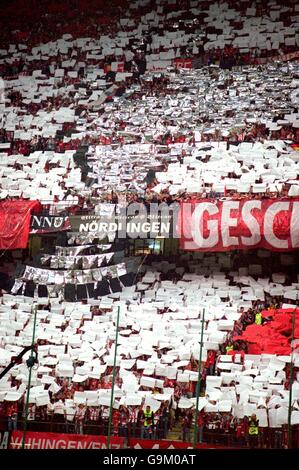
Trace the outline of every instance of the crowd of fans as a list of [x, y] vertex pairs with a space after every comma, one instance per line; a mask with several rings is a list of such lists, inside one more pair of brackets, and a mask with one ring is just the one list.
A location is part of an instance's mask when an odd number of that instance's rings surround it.
[[[267, 65], [235, 70], [235, 65], [254, 62], [249, 57], [277, 55], [276, 43], [264, 48], [263, 41], [247, 49], [231, 40], [256, 29], [259, 21], [266, 25], [268, 21], [285, 29], [286, 40], [279, 39], [280, 54], [297, 51], [297, 39], [288, 38], [295, 30], [297, 18], [293, 1], [285, 2], [283, 7], [262, 1], [250, 6], [250, 1], [237, 4], [220, 2], [218, 16], [223, 28], [231, 22], [232, 36], [222, 35], [227, 42], [223, 48], [213, 46], [212, 38], [221, 32], [214, 23], [215, 6], [208, 2], [158, 2], [145, 1], [132, 6], [125, 2], [111, 2], [103, 18], [101, 1], [87, 5], [74, 5], [73, 9], [55, 5], [50, 1], [38, 6], [32, 0], [32, 8], [9, 5], [2, 12], [3, 19], [10, 17], [15, 26], [1, 30], [3, 58], [0, 63], [3, 89], [0, 140], [3, 158], [20, 155], [28, 158], [26, 164], [18, 161], [1, 165], [4, 177], [8, 177], [0, 198], [37, 198], [36, 190], [40, 188], [44, 205], [53, 203], [52, 213], [61, 212], [67, 208], [91, 210], [90, 197], [112, 199], [117, 191], [126, 192], [129, 201], [143, 196], [148, 201], [157, 199], [163, 201], [184, 200], [194, 194], [198, 197], [228, 196], [243, 197], [244, 193], [230, 189], [216, 190], [207, 182], [204, 187], [155, 189], [157, 171], [166, 172], [170, 162], [184, 163], [205, 143], [226, 143], [226, 151], [231, 152], [238, 143], [252, 143], [281, 140], [291, 143], [299, 140], [296, 116], [298, 109], [294, 88], [298, 71], [295, 64], [275, 66]], [[151, 71], [152, 56], [168, 54], [175, 58], [199, 60], [200, 69], [181, 73], [174, 65], [156, 73]], [[47, 173], [50, 181], [40, 183], [33, 191], [22, 191], [28, 179], [34, 178], [41, 169]], [[164, 36], [180, 31], [180, 48], [172, 38], [170, 42], [159, 40], [162, 22]], [[80, 170], [82, 185], [70, 185], [72, 168]], [[285, 180], [272, 195], [289, 195], [290, 186]], [[271, 197], [272, 191], [268, 189], [252, 196], [250, 188], [244, 192], [252, 197]], [[60, 155], [74, 160], [74, 164], [59, 164]], [[210, 159], [208, 150], [199, 160], [208, 164]], [[48, 157], [40, 169], [35, 166], [46, 153]], [[12, 170], [21, 171], [21, 175], [10, 181]], [[62, 176], [52, 189], [52, 175]], [[68, 18], [62, 37], [59, 25]], [[236, 176], [232, 170], [227, 176], [233, 180]], [[226, 9], [232, 9], [231, 17], [226, 17]], [[113, 64], [123, 64], [119, 71]], [[13, 7], [18, 15], [10, 15]], [[271, 87], [273, 79], [278, 87]], [[33, 20], [37, 26], [30, 29]], [[28, 13], [33, 14], [28, 23]]]
[[[212, 44], [224, 29], [208, 21], [211, 1], [199, 2], [189, 0], [126, 2], [69, 2], [65, 5], [32, 0], [28, 3], [13, 1], [2, 10], [0, 75], [2, 79], [1, 102], [0, 157], [1, 199], [36, 198], [43, 190], [42, 207], [51, 214], [93, 213], [101, 202], [118, 203], [119, 194], [125, 194], [127, 202], [180, 202], [194, 198], [272, 198], [299, 195], [291, 189], [296, 187], [299, 133], [298, 118], [298, 99], [295, 95], [299, 71], [296, 63], [272, 64], [271, 59], [298, 51], [298, 39], [293, 33], [298, 23], [297, 8], [292, 0], [285, 1], [283, 7], [273, 8], [264, 0], [255, 2], [253, 13], [250, 2], [220, 2], [223, 20], [227, 8], [234, 8], [234, 14], [225, 25], [234, 31], [233, 38], [238, 38], [245, 24], [244, 19], [269, 17], [287, 32], [275, 46], [271, 43], [241, 47], [229, 40], [222, 46]], [[261, 425], [255, 414], [226, 411], [208, 411], [204, 405], [196, 415], [194, 398], [209, 398], [208, 378], [221, 376], [221, 358], [227, 354], [243, 373], [249, 344], [241, 336], [248, 326], [255, 324], [261, 326], [272, 319], [261, 317], [261, 311], [280, 307], [290, 301], [282, 296], [272, 296], [266, 293], [264, 299], [251, 301], [250, 307], [237, 305], [229, 294], [218, 303], [224, 307], [236, 307], [239, 316], [217, 349], [208, 349], [201, 365], [197, 355], [192, 354], [179, 369], [200, 375], [200, 387], [196, 380], [183, 380], [152, 374], [161, 385], [152, 387], [142, 385], [143, 371], [135, 362], [130, 369], [138, 384], [139, 391], [161, 400], [161, 389], [170, 390], [170, 397], [162, 400], [158, 409], [153, 410], [144, 397], [139, 405], [127, 405], [125, 400], [118, 402], [112, 412], [111, 435], [127, 438], [164, 439], [176, 437], [186, 442], [192, 441], [197, 427], [196, 441], [241, 446], [281, 448], [287, 446], [289, 427], [285, 421]], [[82, 393], [111, 390], [113, 366], [109, 365], [95, 377], [73, 379], [57, 373], [55, 365], [39, 366], [36, 372], [36, 384], [42, 384], [49, 397], [48, 404], [29, 403], [28, 430], [107, 435], [109, 427], [110, 409], [108, 405], [96, 405], [75, 399]], [[278, 183], [275, 188], [268, 186], [262, 191], [221, 188], [209, 181], [199, 182], [196, 189], [172, 187], [175, 182], [168, 170], [175, 163], [194, 172], [194, 159], [203, 164], [203, 175], [217, 153], [235, 158], [243, 142], [265, 155], [270, 149], [282, 163], [272, 183]], [[159, 257], [146, 267], [157, 276], [154, 282], [146, 284], [143, 270], [135, 280], [147, 288], [132, 290], [125, 301], [128, 312], [134, 302], [142, 308], [151, 306], [162, 281], [169, 281], [172, 289], [180, 289], [184, 273], [190, 274], [192, 259], [167, 261], [172, 268], [161, 272], [157, 265], [167, 259]], [[0, 397], [0, 424], [3, 430], [22, 429], [26, 410], [24, 389], [25, 378], [15, 370], [9, 379], [10, 388], [21, 392], [21, 398], [15, 401]], [[74, 321], [66, 316], [60, 327], [62, 334], [69, 328], [84, 341], [85, 315]], [[113, 326], [113, 306], [90, 306], [88, 319], [105, 318]], [[22, 344], [22, 330], [17, 329], [14, 336], [2, 330], [0, 338], [1, 349]], [[244, 173], [255, 170], [255, 163], [250, 162], [246, 168], [240, 166], [225, 172], [216, 183], [221, 183], [224, 178], [235, 181]], [[287, 392], [299, 371], [296, 364], [291, 378], [290, 364], [286, 363], [279, 378]], [[267, 259], [261, 266], [264, 277], [286, 267], [275, 266]], [[181, 31], [181, 44], [170, 44], [157, 39]], [[219, 266], [213, 259], [203, 274], [205, 281], [212, 279]], [[116, 367], [115, 387], [122, 390], [125, 376], [121, 367]], [[161, 360], [172, 347], [154, 347], [152, 353]], [[50, 323], [51, 303], [39, 309], [45, 316], [40, 323]], [[157, 309], [157, 314], [171, 323], [170, 306]], [[286, 285], [297, 283], [296, 268], [288, 270]], [[187, 66], [197, 70], [178, 70], [176, 59], [190, 60]], [[272, 393], [256, 408], [271, 410]], [[298, 424], [292, 424], [293, 447], [298, 447]], [[242, 290], [242, 281], [236, 282], [227, 269], [228, 284]], [[164, 55], [171, 60], [164, 69], [155, 71]], [[37, 339], [37, 348], [51, 346], [51, 339]], [[127, 38], [122, 48], [106, 48], [109, 41], [117, 46], [122, 36]], [[9, 300], [17, 320], [20, 301]], [[108, 355], [114, 342], [108, 338], [102, 356]], [[22, 317], [24, 330], [30, 325], [32, 318], [26, 314]], [[7, 321], [4, 291], [0, 311]], [[86, 361], [74, 358], [75, 367], [84, 367]], [[184, 301], [179, 307], [188, 307], [188, 295], [182, 290]], [[262, 185], [264, 177], [257, 175], [253, 183]], [[238, 270], [241, 264], [238, 255], [232, 268]], [[137, 359], [147, 362], [149, 354], [142, 354]], [[108, 37], [106, 43], [96, 44], [100, 37]], [[234, 389], [237, 381], [233, 379], [226, 385]], [[291, 411], [296, 412], [299, 403], [295, 399]], [[134, 330], [134, 324], [129, 334], [137, 335], [141, 328]], [[129, 352], [123, 352], [122, 359], [131, 359]], [[8, 360], [6, 356], [0, 360], [3, 368]], [[269, 160], [262, 170], [272, 169]], [[63, 299], [58, 307], [64, 311], [65, 305]], [[42, 173], [39, 186], [33, 185]], [[128, 326], [122, 326], [119, 333], [124, 333]], [[294, 174], [286, 174], [291, 165]], [[42, 382], [45, 372], [49, 381]], [[107, 363], [101, 357], [100, 367]], [[224, 310], [221, 319], [227, 320]]]
[[[127, 405], [121, 402], [112, 410], [111, 435], [129, 438], [165, 439], [174, 437], [187, 442], [192, 442], [195, 429], [195, 408], [183, 404], [183, 399], [209, 398], [209, 391], [206, 387], [207, 378], [221, 376], [221, 358], [227, 355], [232, 356], [235, 364], [240, 366], [240, 372], [244, 371], [248, 354], [248, 342], [242, 339], [242, 333], [252, 324], [261, 325], [271, 321], [271, 315], [267, 318], [261, 317], [260, 312], [280, 308], [287, 300], [280, 296], [265, 295], [265, 299], [253, 301], [251, 308], [239, 307], [240, 315], [232, 330], [228, 332], [218, 350], [208, 350], [205, 360], [199, 365], [198, 357], [192, 354], [181, 370], [197, 374], [200, 368], [200, 385], [197, 389], [197, 381], [185, 381], [154, 375], [157, 380], [162, 380], [164, 391], [171, 391], [171, 397], [160, 402], [159, 408], [154, 411], [144, 401], [139, 405]], [[46, 405], [39, 405], [38, 401], [29, 403], [28, 418], [28, 429], [34, 431], [51, 431], [55, 432], [104, 435], [108, 433], [110, 415], [108, 406], [76, 401], [76, 394], [86, 391], [93, 392], [111, 389], [113, 367], [108, 365], [99, 377], [79, 378], [77, 382], [70, 378], [58, 376], [56, 367], [50, 366], [40, 366], [37, 371], [36, 380], [41, 381], [46, 369], [57, 385], [57, 389], [51, 387], [52, 379], [44, 386], [49, 390], [50, 402]], [[259, 425], [257, 418], [246, 414], [242, 418], [229, 411], [210, 412], [203, 407], [198, 413], [197, 432], [198, 443], [215, 443], [232, 446], [252, 446], [278, 448], [286, 447], [289, 429], [287, 424]], [[20, 400], [11, 402], [7, 399], [0, 404], [2, 429], [22, 429], [24, 417], [26, 398], [24, 394]], [[170, 269], [162, 269], [159, 282], [171, 282], [174, 286], [183, 279], [183, 272], [187, 273], [193, 270], [196, 265], [183, 256], [173, 265], [173, 258], [162, 257], [163, 263], [169, 263]], [[280, 255], [271, 257], [271, 262], [250, 256], [250, 262], [261, 262], [263, 277], [278, 268]], [[219, 262], [225, 258], [230, 260], [224, 269], [229, 275], [229, 270], [246, 263], [246, 256], [242, 259], [237, 256], [223, 255]], [[91, 306], [92, 318], [106, 316], [110, 309], [100, 306]], [[284, 371], [284, 390], [290, 390], [290, 364], [286, 363]], [[151, 388], [141, 385], [139, 391], [151, 392], [151, 398], [160, 397], [161, 391], [160, 387]], [[121, 390], [123, 385], [122, 368], [116, 367], [115, 388]], [[16, 371], [11, 378], [11, 387], [17, 389], [21, 387], [22, 377]], [[297, 279], [295, 263], [290, 267], [286, 280], [286, 285]], [[139, 283], [147, 282], [146, 277], [152, 270], [149, 265], [145, 269], [145, 274], [140, 273], [137, 280], [137, 293]], [[140, 382], [144, 374], [135, 363], [130, 371]], [[168, 348], [154, 347], [155, 353], [159, 359], [167, 355]], [[39, 339], [37, 343], [40, 348], [51, 346], [51, 340]], [[293, 446], [297, 446], [297, 425], [292, 425]], [[141, 290], [140, 305], [146, 306], [147, 290]], [[83, 319], [77, 323], [77, 334], [83, 331], [87, 321]], [[160, 264], [161, 257], [156, 255], [148, 258], [148, 263]], [[268, 395], [265, 402], [257, 407], [265, 409], [270, 406], [271, 395]], [[205, 255], [212, 264], [205, 262], [206, 269], [211, 269], [215, 256]], [[251, 423], [257, 422], [258, 433], [250, 434]], [[158, 310], [161, 317], [169, 312], [169, 307]], [[293, 367], [293, 382], [298, 374], [298, 366]], [[228, 389], [236, 386], [234, 377], [228, 384]], [[142, 355], [137, 358], [141, 361], [148, 361], [148, 355]], [[80, 359], [75, 362], [78, 369], [85, 364]], [[108, 352], [114, 341], [108, 340], [106, 347]], [[119, 333], [125, 332], [127, 326], [120, 326]], [[62, 327], [63, 332], [68, 329], [68, 320]], [[5, 335], [2, 339], [2, 348], [7, 343]], [[40, 307], [47, 314], [49, 306]], [[292, 409], [297, 410], [295, 401]], [[242, 280], [237, 286], [242, 287]], [[227, 318], [224, 312], [222, 318]], [[256, 372], [252, 370], [254, 378]]]

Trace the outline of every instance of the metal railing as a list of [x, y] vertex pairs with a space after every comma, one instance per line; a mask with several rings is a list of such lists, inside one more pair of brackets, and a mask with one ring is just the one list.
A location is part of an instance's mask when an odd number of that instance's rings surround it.
[[[127, 445], [130, 438], [156, 440], [166, 440], [190, 443], [190, 445], [203, 446], [235, 448], [252, 448], [250, 440], [248, 435], [238, 435], [234, 429], [227, 431], [222, 431], [218, 429], [212, 430], [205, 427], [197, 435], [197, 443], [193, 442], [194, 428], [184, 429], [180, 423], [174, 423], [171, 428], [168, 422], [163, 426], [155, 425], [148, 433], [140, 423], [129, 423], [125, 426], [119, 425], [115, 427], [112, 423], [111, 437], [116, 436], [125, 438]], [[27, 432], [50, 432], [62, 434], [74, 434], [104, 436], [108, 436], [109, 426], [109, 418], [94, 421], [85, 419], [83, 422], [67, 420], [67, 416], [60, 414], [49, 415], [44, 419], [29, 419], [27, 422]], [[255, 447], [262, 449], [283, 449], [287, 447], [287, 429], [261, 428], [259, 434], [258, 438], [255, 443]], [[9, 426], [7, 418], [0, 418], [0, 431], [9, 430], [14, 430], [23, 431], [25, 421], [23, 417], [16, 419], [14, 426]], [[291, 448], [299, 449], [299, 429], [293, 433], [294, 437]]]

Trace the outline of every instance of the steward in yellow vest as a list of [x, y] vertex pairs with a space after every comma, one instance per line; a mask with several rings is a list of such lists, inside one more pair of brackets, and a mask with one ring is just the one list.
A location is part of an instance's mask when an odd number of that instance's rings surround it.
[[150, 406], [147, 406], [145, 410], [144, 411], [144, 427], [148, 427], [153, 425], [154, 424], [153, 419], [153, 411], [151, 411]]
[[234, 349], [233, 345], [232, 344], [228, 344], [230, 345], [227, 345], [225, 349], [226, 349], [226, 353], [227, 355], [229, 351], [233, 351]]
[[248, 430], [249, 446], [252, 448], [257, 448], [259, 444], [259, 421], [256, 416], [255, 414], [252, 414], [248, 424]]
[[[252, 416], [251, 419], [249, 421], [249, 426], [248, 431], [249, 435], [258, 435], [259, 433], [259, 429], [258, 425], [259, 421], [255, 418], [254, 420]], [[253, 416], [255, 416], [254, 414]]]

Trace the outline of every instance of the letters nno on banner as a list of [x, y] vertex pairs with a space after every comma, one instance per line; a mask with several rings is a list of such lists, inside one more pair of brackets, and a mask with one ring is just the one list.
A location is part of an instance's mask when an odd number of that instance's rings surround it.
[[68, 216], [52, 216], [36, 215], [32, 215], [30, 223], [30, 233], [32, 234], [34, 233], [39, 234], [60, 231], [67, 230], [71, 228], [70, 222]]
[[243, 200], [231, 200], [223, 201], [206, 199], [202, 200], [185, 202], [181, 204], [181, 208], [178, 228], [180, 232], [181, 248], [187, 250], [210, 251], [224, 251], [238, 249], [265, 248], [274, 251], [287, 251], [299, 248], [299, 199], [291, 198], [283, 199]]

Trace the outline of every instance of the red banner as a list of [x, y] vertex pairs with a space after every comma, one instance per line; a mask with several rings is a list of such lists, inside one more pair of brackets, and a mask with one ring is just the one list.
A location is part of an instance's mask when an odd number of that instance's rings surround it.
[[291, 198], [280, 199], [228, 200], [223, 201], [206, 199], [181, 203], [179, 227], [179, 234], [181, 241], [181, 248], [186, 250], [209, 251], [225, 251], [239, 249], [263, 248], [275, 251], [289, 251], [299, 248], [299, 199]]
[[[70, 434], [65, 434], [37, 432], [26, 432], [25, 445], [25, 449], [107, 449], [107, 436], [84, 435]], [[23, 431], [12, 431], [9, 449], [20, 449], [22, 445]], [[111, 437], [110, 442], [110, 449], [122, 449], [124, 444], [124, 439], [120, 437]]]
[[[132, 449], [150, 449], [148, 450], [155, 449], [192, 449], [194, 448], [192, 443], [183, 442], [177, 441], [157, 440], [135, 439], [130, 438], [128, 443], [128, 447]], [[217, 445], [212, 444], [208, 444], [202, 443], [204, 444], [196, 444], [196, 448], [226, 448], [228, 447]]]
[[31, 211], [40, 205], [38, 201], [18, 200], [12, 201], [0, 201], [0, 249], [5, 249], [5, 250], [21, 248], [26, 248], [29, 235], [30, 225]]
[[299, 57], [299, 51], [295, 51], [295, 52], [284, 54], [279, 55], [271, 57], [259, 58], [257, 58], [253, 61], [258, 64], [262, 64], [270, 62], [281, 61], [288, 61], [294, 59], [298, 59]]
[[173, 60], [173, 66], [178, 69], [179, 69], [183, 68], [192, 69], [193, 67], [192, 59], [185, 59], [177, 58]]

